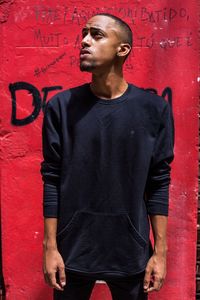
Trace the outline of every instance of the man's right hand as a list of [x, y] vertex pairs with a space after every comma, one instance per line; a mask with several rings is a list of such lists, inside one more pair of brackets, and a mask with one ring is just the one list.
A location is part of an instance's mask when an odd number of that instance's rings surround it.
[[[47, 249], [44, 244], [43, 257], [43, 270], [45, 281], [49, 286], [56, 289], [60, 291], [63, 291], [66, 284], [65, 266], [62, 258], [60, 254], [57, 249], [58, 248], [48, 249]], [[59, 280], [59, 282], [57, 282], [57, 277]], [[55, 275], [58, 274], [58, 276]]]

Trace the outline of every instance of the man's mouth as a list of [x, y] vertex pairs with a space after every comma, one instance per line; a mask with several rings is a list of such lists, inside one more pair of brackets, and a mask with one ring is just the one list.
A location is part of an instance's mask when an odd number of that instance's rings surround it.
[[80, 54], [80, 58], [83, 58], [91, 54], [91, 52], [89, 50], [85, 49], [81, 49]]

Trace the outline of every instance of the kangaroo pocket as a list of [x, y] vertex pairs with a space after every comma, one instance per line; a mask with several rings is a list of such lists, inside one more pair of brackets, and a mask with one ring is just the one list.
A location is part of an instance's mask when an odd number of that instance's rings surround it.
[[82, 272], [96, 273], [103, 272], [120, 272], [131, 273], [139, 271], [143, 268], [147, 258], [148, 246], [147, 242], [140, 234], [133, 225], [128, 215], [129, 214], [106, 214], [81, 211], [77, 211], [73, 216], [71, 220], [63, 230], [57, 234], [57, 238], [59, 250], [65, 262], [66, 268], [76, 270]]

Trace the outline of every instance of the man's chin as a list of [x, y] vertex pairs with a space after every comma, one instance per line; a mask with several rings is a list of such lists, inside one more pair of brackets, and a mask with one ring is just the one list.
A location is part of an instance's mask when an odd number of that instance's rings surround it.
[[82, 63], [80, 63], [80, 70], [83, 72], [92, 72], [94, 70], [95, 66], [90, 64]]

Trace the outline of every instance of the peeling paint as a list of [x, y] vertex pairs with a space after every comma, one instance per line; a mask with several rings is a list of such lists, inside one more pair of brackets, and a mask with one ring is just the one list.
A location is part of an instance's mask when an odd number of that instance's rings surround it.
[[10, 7], [14, 2], [14, 0], [0, 0], [0, 23], [2, 23], [7, 22], [7, 21], [9, 17], [11, 7]]
[[34, 235], [34, 239], [37, 239], [39, 234], [39, 232], [35, 232]]

